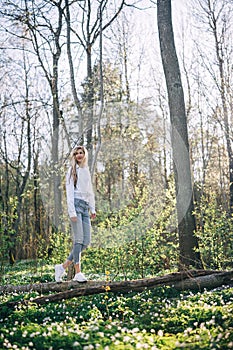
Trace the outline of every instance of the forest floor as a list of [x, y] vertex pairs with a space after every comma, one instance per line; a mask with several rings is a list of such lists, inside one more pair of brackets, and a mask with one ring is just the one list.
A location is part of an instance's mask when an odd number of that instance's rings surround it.
[[[228, 285], [224, 285], [218, 288], [194, 292], [188, 290], [180, 292], [171, 286], [161, 286], [151, 289], [146, 288], [139, 292], [112, 292], [108, 290], [103, 294], [74, 297], [56, 302], [48, 302], [40, 306], [32, 301], [41, 296], [39, 291], [0, 293], [0, 349], [19, 349], [23, 350], [36, 349], [60, 350], [73, 349], [102, 349], [106, 350], [117, 349], [161, 349], [165, 350], [176, 349], [206, 349], [233, 349], [233, 287]], [[1, 285], [53, 282], [53, 265], [42, 269], [31, 267], [27, 264], [19, 263], [14, 268], [6, 267], [2, 273]], [[110, 279], [111, 275], [107, 274], [94, 277], [102, 280]], [[21, 300], [28, 300], [27, 304], [15, 303]], [[91, 274], [86, 274], [90, 279], [94, 278]], [[15, 306], [9, 307], [11, 301]]]

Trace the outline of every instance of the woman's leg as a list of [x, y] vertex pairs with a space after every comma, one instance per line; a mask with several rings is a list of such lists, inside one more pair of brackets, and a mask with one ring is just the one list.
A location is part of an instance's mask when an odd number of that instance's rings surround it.
[[83, 237], [84, 235], [83, 230], [82, 219], [82, 215], [81, 213], [77, 213], [77, 221], [75, 222], [71, 222], [72, 226], [73, 234], [73, 249], [69, 257], [68, 256], [68, 261], [74, 261], [75, 271], [75, 273], [79, 273], [80, 271], [80, 267], [81, 253], [83, 244]]
[[[78, 205], [76, 210], [77, 216], [77, 221], [75, 222], [71, 221], [71, 224], [73, 236], [73, 248], [70, 254], [67, 259], [63, 264], [59, 264], [55, 266], [55, 279], [57, 282], [61, 282], [61, 278], [64, 273], [66, 268], [74, 261], [75, 274], [81, 273], [81, 253], [87, 246], [90, 242], [90, 219], [88, 211], [82, 208], [82, 212], [81, 214]], [[83, 275], [81, 282], [86, 281]]]
[[81, 215], [81, 220], [80, 220], [82, 227], [80, 229], [82, 232], [83, 239], [82, 244], [76, 244], [75, 243], [73, 252], [75, 257], [75, 249], [77, 249], [76, 253], [79, 257], [78, 261], [75, 265], [75, 270], [76, 274], [74, 278], [74, 280], [76, 280], [80, 282], [85, 282], [87, 281], [85, 277], [81, 272], [81, 252], [89, 245], [91, 237], [91, 224], [90, 217], [88, 212], [87, 208]]
[[88, 212], [82, 215], [82, 224], [83, 240], [83, 244], [79, 244], [77, 247], [75, 244], [75, 246], [77, 250], [77, 254], [79, 254], [79, 263], [75, 265], [77, 265], [76, 269], [76, 273], [80, 272], [81, 270], [81, 255], [82, 251], [84, 251], [90, 243], [91, 237], [91, 223], [90, 218]]
[[83, 227], [82, 226], [83, 232], [83, 234], [82, 251], [87, 248], [91, 241], [91, 222], [90, 217], [87, 209], [83, 215], [82, 219], [82, 223]]

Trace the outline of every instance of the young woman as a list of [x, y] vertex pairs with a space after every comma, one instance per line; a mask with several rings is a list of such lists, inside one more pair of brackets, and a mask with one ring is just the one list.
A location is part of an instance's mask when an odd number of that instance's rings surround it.
[[78, 146], [72, 151], [71, 158], [72, 156], [71, 166], [68, 171], [66, 177], [66, 188], [68, 212], [71, 222], [73, 237], [73, 248], [66, 261], [62, 264], [55, 265], [55, 278], [56, 282], [62, 282], [62, 276], [64, 275], [66, 268], [74, 261], [75, 271], [74, 281], [83, 282], [88, 281], [81, 271], [81, 252], [90, 244], [91, 238], [91, 222], [89, 212], [90, 211], [92, 220], [96, 217], [94, 192], [93, 191], [90, 173], [88, 166], [88, 157], [87, 150], [82, 146]]

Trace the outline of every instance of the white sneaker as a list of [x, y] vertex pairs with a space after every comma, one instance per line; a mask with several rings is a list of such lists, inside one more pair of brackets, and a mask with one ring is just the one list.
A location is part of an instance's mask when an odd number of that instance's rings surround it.
[[76, 273], [73, 279], [73, 281], [77, 281], [81, 283], [87, 282], [87, 280], [83, 273], [79, 272], [80, 273]]
[[59, 264], [55, 265], [55, 281], [58, 282], [62, 282], [61, 276], [62, 278], [63, 274], [64, 276], [65, 270], [62, 265], [63, 264]]

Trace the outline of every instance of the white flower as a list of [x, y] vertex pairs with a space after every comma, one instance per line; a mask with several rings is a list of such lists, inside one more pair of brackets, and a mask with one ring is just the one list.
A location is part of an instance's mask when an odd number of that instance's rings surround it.
[[74, 348], [75, 347], [76, 347], [80, 345], [80, 343], [76, 341], [73, 343]]
[[139, 328], [135, 327], [137, 328], [133, 328], [131, 332], [134, 333], [135, 333], [139, 332]]
[[128, 336], [124, 336], [123, 341], [127, 343], [128, 342], [130, 342], [130, 337]]
[[163, 337], [163, 330], [159, 330], [158, 332], [158, 336]]

